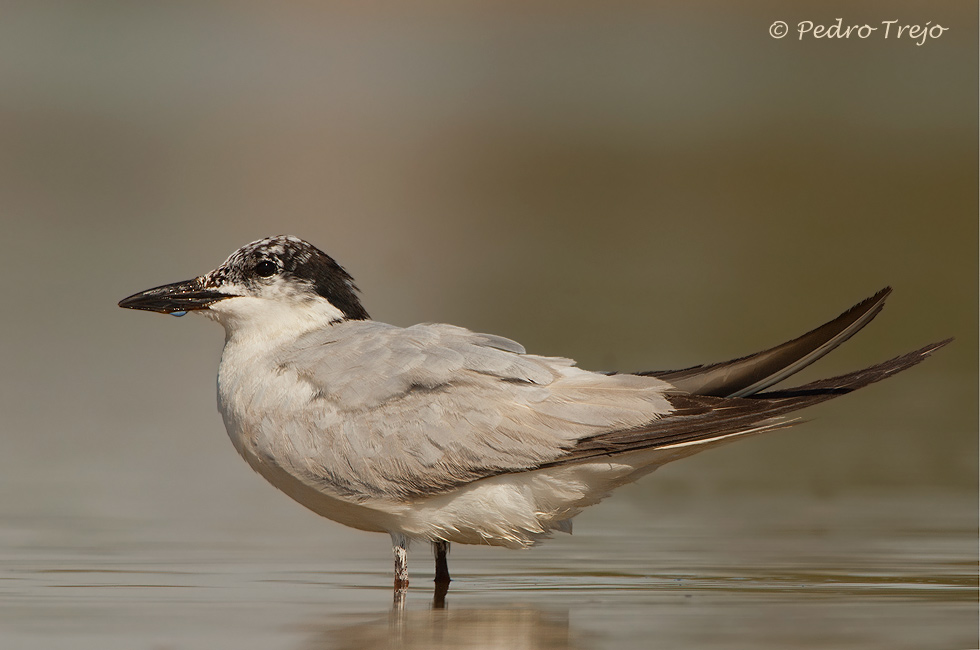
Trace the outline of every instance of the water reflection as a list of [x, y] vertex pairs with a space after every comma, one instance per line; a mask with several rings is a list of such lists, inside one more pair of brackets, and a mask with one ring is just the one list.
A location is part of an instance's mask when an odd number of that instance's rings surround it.
[[[434, 586], [432, 605], [433, 610], [446, 608], [446, 597], [449, 587], [449, 582], [436, 582]], [[406, 604], [408, 592], [407, 585], [400, 586], [396, 583], [393, 593], [392, 611], [404, 611]]]
[[568, 611], [552, 611], [529, 607], [511, 607], [496, 609], [434, 609], [415, 611], [395, 607], [388, 615], [371, 618], [352, 625], [326, 626], [314, 634], [310, 640], [300, 647], [304, 650], [352, 650], [386, 648], [438, 650], [443, 648], [464, 649], [528, 649], [579, 648], [569, 629]]

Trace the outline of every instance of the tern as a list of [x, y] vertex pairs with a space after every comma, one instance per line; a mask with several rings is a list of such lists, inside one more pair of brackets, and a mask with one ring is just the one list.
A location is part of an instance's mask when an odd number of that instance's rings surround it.
[[451, 543], [527, 548], [559, 531], [571, 533], [571, 521], [580, 511], [664, 464], [737, 439], [790, 426], [798, 421], [787, 414], [863, 387], [915, 365], [951, 340], [941, 341], [862, 370], [784, 390], [767, 390], [831, 351], [878, 315], [892, 289], [886, 288], [823, 325], [782, 345], [730, 361], [668, 371], [605, 373], [580, 369], [571, 359], [530, 354], [515, 341], [450, 325], [431, 323], [400, 327], [370, 320], [352, 278], [332, 257], [297, 237], [277, 235], [241, 247], [215, 270], [187, 281], [152, 288], [119, 301], [119, 307], [179, 315], [194, 311], [222, 324], [226, 336], [218, 372], [218, 406], [233, 445], [250, 466], [281, 491], [319, 515], [360, 530], [389, 533], [394, 549], [396, 590], [408, 585], [407, 551], [411, 540], [431, 542], [436, 558], [436, 584], [449, 584], [447, 556]]

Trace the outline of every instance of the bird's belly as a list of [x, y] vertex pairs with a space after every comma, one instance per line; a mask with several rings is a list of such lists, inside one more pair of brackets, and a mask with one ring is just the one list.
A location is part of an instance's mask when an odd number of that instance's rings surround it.
[[445, 492], [404, 499], [384, 499], [366, 494], [349, 496], [341, 489], [334, 491], [327, 482], [315, 482], [289, 469], [302, 466], [303, 455], [296, 452], [297, 445], [285, 445], [282, 428], [271, 432], [262, 426], [264, 405], [257, 395], [276, 405], [283, 401], [277, 397], [287, 393], [301, 402], [309, 397], [292, 390], [286, 393], [277, 385], [253, 386], [254, 376], [228, 377], [223, 374], [219, 376], [219, 403], [231, 441], [249, 465], [277, 488], [302, 505], [320, 515], [353, 528], [367, 531], [395, 533], [417, 540], [443, 540], [456, 543], [497, 545], [515, 548], [528, 547], [550, 536], [555, 531], [571, 532], [570, 520], [584, 508], [600, 501], [614, 488], [631, 481], [668, 459], [649, 452], [638, 452], [611, 459], [487, 477]]
[[242, 455], [251, 467], [274, 486], [305, 507], [322, 516], [352, 528], [373, 532], [390, 532], [396, 528], [396, 512], [402, 508], [396, 504], [385, 504], [372, 501], [357, 502], [328, 494], [309, 485], [291, 474], [281, 467], [257, 456], [248, 449], [244, 449]]
[[227, 343], [219, 368], [218, 389], [218, 404], [229, 438], [238, 452], [251, 467], [274, 486], [305, 507], [324, 517], [353, 528], [374, 532], [391, 532], [392, 516], [389, 510], [397, 510], [394, 504], [381, 504], [368, 499], [345, 498], [339, 494], [331, 494], [323, 487], [310, 485], [286, 469], [289, 465], [288, 459], [277, 458], [282, 442], [262, 429], [263, 414], [275, 413], [275, 407], [289, 402], [285, 396], [300, 402], [308, 401], [311, 396], [300, 389], [309, 391], [309, 387], [276, 373], [249, 373], [238, 370], [247, 366], [236, 357], [244, 352]]
[[531, 471], [506, 474], [480, 480], [447, 493], [417, 500], [398, 519], [406, 536], [425, 539], [437, 539], [466, 544], [484, 544], [514, 548], [526, 548], [550, 537], [555, 531], [571, 533], [571, 519], [588, 506], [598, 503], [619, 486], [633, 481], [650, 472], [668, 459], [653, 451], [643, 451], [623, 456]]
[[270, 459], [258, 454], [248, 444], [240, 445], [240, 440], [235, 443], [248, 464], [277, 488], [305, 507], [324, 517], [353, 528], [373, 532], [398, 533], [411, 539], [526, 548], [552, 536], [555, 531], [571, 533], [571, 519], [587, 507], [599, 502], [618, 486], [631, 482], [673, 458], [653, 450], [626, 454], [618, 458], [501, 475], [480, 480], [444, 493], [405, 501], [384, 501], [376, 499], [353, 499], [331, 494], [298, 478]]

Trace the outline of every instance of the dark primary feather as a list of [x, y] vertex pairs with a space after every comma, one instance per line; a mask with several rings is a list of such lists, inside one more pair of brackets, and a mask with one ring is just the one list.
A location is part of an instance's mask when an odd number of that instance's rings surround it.
[[952, 340], [947, 339], [874, 366], [836, 377], [815, 381], [796, 388], [757, 394], [750, 397], [732, 398], [684, 393], [671, 394], [668, 398], [677, 410], [647, 426], [631, 430], [616, 431], [582, 440], [562, 458], [543, 467], [575, 463], [597, 457], [692, 442], [709, 441], [733, 434], [755, 431], [767, 431], [792, 425], [797, 420], [788, 420], [783, 417], [789, 413], [859, 389], [917, 364]]
[[847, 340], [868, 323], [880, 312], [892, 288], [886, 287], [873, 296], [854, 306], [833, 320], [795, 339], [770, 349], [730, 361], [670, 371], [653, 371], [637, 373], [646, 376], [654, 376], [669, 382], [681, 390], [692, 394], [725, 397], [742, 397], [752, 395], [769, 387], [799, 371], [825, 355]]

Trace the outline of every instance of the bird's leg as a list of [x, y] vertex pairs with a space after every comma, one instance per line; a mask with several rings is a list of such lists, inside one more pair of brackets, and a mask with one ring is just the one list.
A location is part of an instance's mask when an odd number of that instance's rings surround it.
[[392, 537], [394, 558], [394, 589], [399, 590], [406, 589], [409, 583], [409, 578], [407, 564], [407, 557], [408, 541], [405, 536], [398, 534], [392, 533]]
[[398, 545], [393, 547], [394, 556], [395, 578], [395, 585], [399, 587], [408, 585], [407, 550], [404, 546]]
[[433, 600], [433, 609], [445, 609], [445, 600], [451, 579], [449, 574], [447, 558], [450, 548], [450, 543], [446, 541], [436, 541], [432, 543], [432, 547], [435, 558], [435, 586]]
[[450, 542], [440, 540], [432, 542], [432, 546], [435, 559], [435, 576], [434, 581], [438, 584], [448, 584], [451, 580], [448, 568], [447, 556], [450, 550]]

